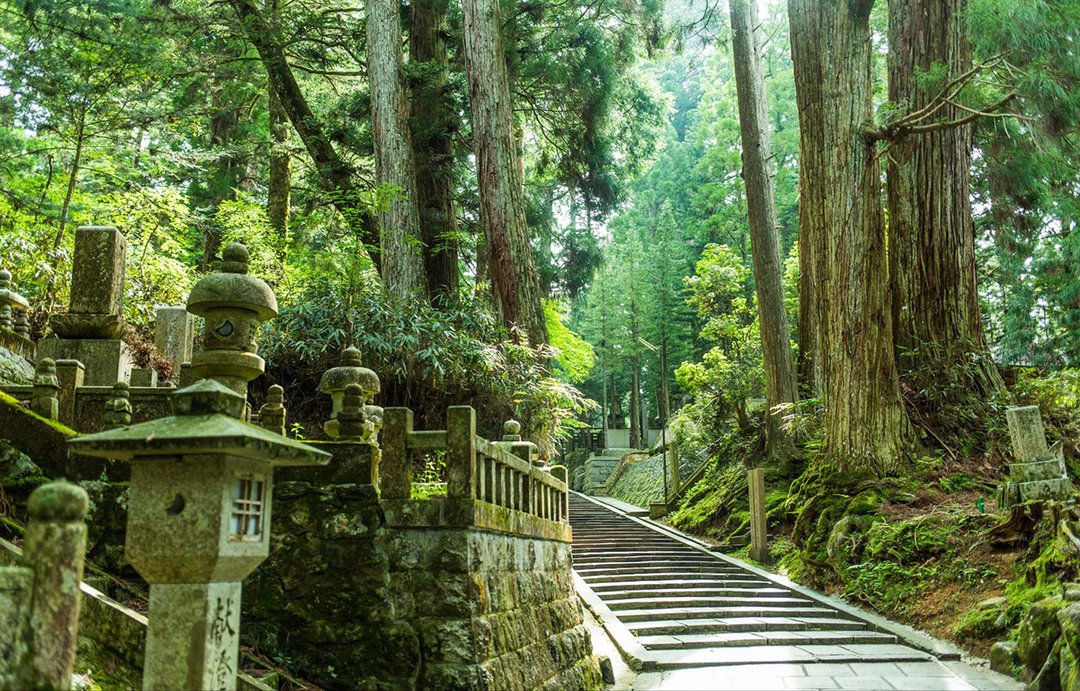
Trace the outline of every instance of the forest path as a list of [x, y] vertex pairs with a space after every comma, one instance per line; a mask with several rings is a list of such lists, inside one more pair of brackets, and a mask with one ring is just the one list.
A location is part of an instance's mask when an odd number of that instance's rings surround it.
[[580, 596], [639, 673], [633, 688], [783, 689], [794, 688], [829, 689], [1019, 689], [1023, 686], [1007, 677], [959, 662], [959, 651], [911, 629], [870, 614], [729, 557], [714, 553], [692, 538], [641, 519], [599, 500], [572, 492], [570, 500], [575, 582]]

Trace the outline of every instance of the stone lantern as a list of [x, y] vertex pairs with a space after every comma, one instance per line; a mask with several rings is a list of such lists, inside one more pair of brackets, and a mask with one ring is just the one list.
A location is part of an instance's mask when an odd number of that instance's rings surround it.
[[256, 338], [260, 325], [278, 314], [277, 300], [270, 287], [263, 281], [247, 274], [249, 253], [242, 244], [232, 243], [223, 250], [220, 271], [203, 277], [192, 289], [187, 302], [187, 310], [205, 320], [202, 351], [193, 356], [191, 364], [192, 376], [196, 379], [213, 378], [246, 397], [248, 382], [263, 373], [265, 363], [257, 353]]
[[[380, 380], [374, 371], [361, 365], [361, 352], [354, 347], [348, 347], [342, 353], [339, 366], [331, 368], [324, 373], [320, 381], [319, 390], [330, 395], [332, 399], [331, 419], [325, 422], [323, 426], [325, 432], [332, 439], [338, 439], [340, 435], [339, 415], [344, 407], [346, 389], [351, 383], [360, 386], [363, 403], [370, 404], [373, 398], [381, 389]], [[374, 436], [378, 431], [376, 427], [381, 428], [382, 408], [371, 405], [364, 405], [363, 412], [374, 424], [373, 431], [365, 440], [374, 441]]]
[[268, 557], [273, 467], [278, 466], [326, 465], [331, 455], [239, 419], [245, 407], [245, 397], [215, 380], [206, 379], [173, 393], [174, 416], [69, 440], [72, 450], [80, 454], [122, 460], [132, 463], [125, 557], [151, 585], [144, 676], [144, 689], [235, 689], [238, 653], [241, 581]]
[[529, 462], [538, 467], [544, 465], [544, 461], [540, 458], [539, 448], [535, 443], [528, 441], [523, 441], [521, 435], [521, 423], [512, 419], [505, 422], [503, 428], [503, 436], [498, 444], [520, 458]]

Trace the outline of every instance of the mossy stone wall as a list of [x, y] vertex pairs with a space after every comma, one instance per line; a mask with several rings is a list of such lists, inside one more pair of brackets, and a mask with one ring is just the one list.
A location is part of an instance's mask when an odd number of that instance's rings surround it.
[[416, 688], [463, 689], [589, 689], [602, 687], [599, 669], [571, 579], [570, 543], [462, 528], [393, 528], [386, 533], [386, 548], [391, 567], [390, 592], [397, 616], [409, 621], [417, 633], [424, 662]]

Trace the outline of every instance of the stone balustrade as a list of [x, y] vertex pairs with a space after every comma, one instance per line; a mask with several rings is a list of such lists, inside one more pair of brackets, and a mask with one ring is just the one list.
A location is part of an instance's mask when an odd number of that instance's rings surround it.
[[[446, 430], [414, 430], [412, 411], [406, 408], [389, 408], [385, 410], [382, 446], [381, 489], [389, 523], [410, 527], [441, 526], [468, 527], [569, 542], [570, 538], [568, 518], [568, 488], [565, 468], [558, 466], [545, 470], [511, 452], [509, 448], [528, 448], [532, 445], [512, 441], [492, 442], [476, 434], [476, 413], [470, 406], [455, 406], [448, 409]], [[419, 452], [446, 452], [447, 496], [421, 500], [412, 498], [412, 457]]]
[[35, 347], [33, 341], [29, 337], [28, 301], [14, 289], [12, 282], [12, 274], [5, 269], [0, 269], [0, 346], [25, 359], [32, 359]]

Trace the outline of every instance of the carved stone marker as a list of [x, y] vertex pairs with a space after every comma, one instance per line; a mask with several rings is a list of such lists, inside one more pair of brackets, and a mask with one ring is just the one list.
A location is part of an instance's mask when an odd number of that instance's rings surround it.
[[156, 308], [155, 345], [161, 355], [173, 364], [174, 371], [178, 376], [181, 364], [190, 362], [193, 355], [194, 320], [192, 314], [188, 312], [186, 306], [165, 306]]
[[760, 562], [766, 562], [769, 557], [767, 538], [764, 471], [761, 467], [748, 471], [751, 540], [749, 552], [750, 558]]
[[1057, 443], [1052, 448], [1048, 448], [1039, 408], [1035, 405], [1007, 409], [1006, 415], [1016, 463], [1010, 464], [1010, 479], [1000, 488], [998, 502], [1000, 508], [1005, 509], [1018, 502], [1052, 499], [1064, 501], [1073, 495], [1073, 486], [1068, 477], [1061, 444]]
[[75, 660], [79, 610], [81, 597], [79, 585], [82, 579], [85, 553], [86, 531], [84, 520], [89, 504], [86, 492], [76, 485], [61, 481], [43, 485], [31, 494], [28, 504], [29, 520], [19, 566], [0, 569], [0, 689], [69, 689]]
[[117, 381], [128, 381], [132, 365], [129, 350], [120, 338], [123, 327], [123, 295], [127, 241], [115, 227], [79, 227], [75, 234], [75, 251], [73, 260], [71, 294], [68, 313], [55, 315], [50, 320], [49, 325], [58, 338], [47, 338], [38, 343], [37, 358], [78, 359], [86, 367], [85, 384], [91, 386], [110, 386]]
[[274, 384], [268, 390], [267, 402], [259, 409], [259, 424], [263, 428], [281, 435], [285, 437], [286, 410], [284, 406], [284, 391], [281, 386]]

